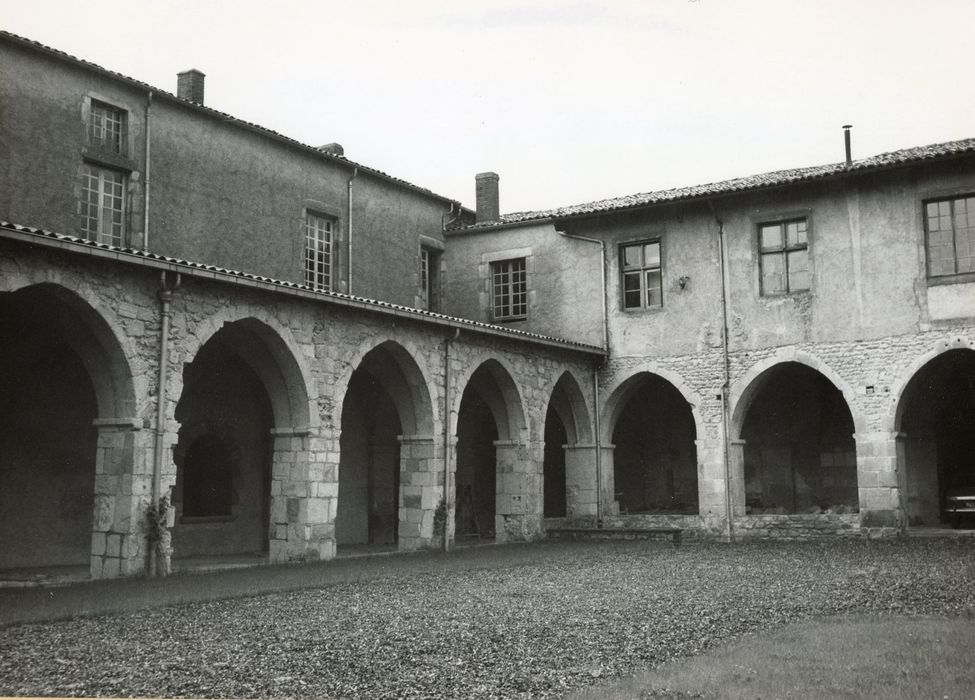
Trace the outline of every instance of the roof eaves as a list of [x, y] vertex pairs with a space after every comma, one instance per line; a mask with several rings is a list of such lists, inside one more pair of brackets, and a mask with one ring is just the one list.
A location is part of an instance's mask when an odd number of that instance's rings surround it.
[[388, 302], [334, 292], [316, 291], [301, 284], [191, 261], [164, 256], [147, 251], [113, 246], [81, 238], [0, 220], [0, 237], [115, 261], [185, 274], [194, 277], [235, 284], [371, 312], [376, 312], [445, 327], [454, 328], [591, 355], [603, 357], [607, 354], [603, 348], [568, 340], [413, 308]]
[[[946, 160], [975, 154], [975, 138], [904, 149], [876, 155], [848, 164], [844, 162], [775, 171], [706, 184], [636, 194], [547, 210], [506, 214], [494, 228], [547, 220], [560, 221], [598, 216], [655, 207], [680, 202], [731, 196], [751, 192], [781, 188], [803, 183], [883, 171], [895, 168], [908, 167], [932, 160]], [[489, 231], [493, 226], [481, 224], [470, 228]]]
[[338, 155], [327, 152], [257, 124], [249, 122], [199, 103], [183, 99], [172, 93], [118, 72], [109, 69], [33, 40], [0, 29], [0, 38], [5, 38], [19, 45], [42, 52], [57, 59], [72, 63], [144, 90], [152, 92], [154, 96], [160, 97], [220, 119], [223, 123], [230, 123], [304, 151], [316, 154], [326, 160], [338, 163], [350, 168], [357, 168], [361, 171], [396, 185], [453, 205], [472, 213], [458, 201], [379, 170]]

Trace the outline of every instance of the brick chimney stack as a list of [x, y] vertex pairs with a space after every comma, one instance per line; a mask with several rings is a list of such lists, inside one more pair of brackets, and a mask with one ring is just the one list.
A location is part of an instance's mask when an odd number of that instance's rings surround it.
[[499, 174], [492, 172], [486, 172], [475, 175], [476, 187], [476, 223], [500, 221], [499, 198]]
[[193, 102], [201, 105], [204, 104], [204, 88], [205, 74], [195, 69], [191, 69], [178, 74], [177, 95], [179, 98]]

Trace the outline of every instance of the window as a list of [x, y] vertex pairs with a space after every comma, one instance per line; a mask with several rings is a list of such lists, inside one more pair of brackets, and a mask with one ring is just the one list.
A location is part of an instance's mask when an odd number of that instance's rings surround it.
[[659, 241], [623, 245], [620, 249], [621, 271], [621, 284], [624, 309], [657, 308], [662, 307], [661, 246]]
[[123, 238], [125, 207], [125, 175], [120, 172], [85, 163], [82, 168], [81, 228], [88, 238], [103, 243], [119, 246], [123, 244]]
[[929, 276], [933, 277], [975, 272], [975, 195], [967, 195], [961, 197], [925, 202], [925, 223], [928, 269]]
[[336, 222], [334, 218], [308, 212], [305, 221], [305, 284], [315, 290], [320, 291], [329, 291], [331, 287], [331, 281], [332, 243]]
[[810, 289], [810, 279], [808, 253], [808, 225], [805, 217], [788, 220], [759, 224], [759, 234], [761, 277], [761, 294], [766, 295], [786, 294]]
[[88, 127], [88, 139], [91, 146], [101, 150], [120, 155], [126, 155], [126, 111], [92, 99]]
[[526, 262], [524, 258], [492, 262], [493, 316], [495, 321], [510, 320], [521, 320], [527, 318], [527, 291]]
[[439, 310], [439, 274], [440, 256], [438, 251], [422, 247], [420, 253], [420, 298], [421, 306], [431, 311]]

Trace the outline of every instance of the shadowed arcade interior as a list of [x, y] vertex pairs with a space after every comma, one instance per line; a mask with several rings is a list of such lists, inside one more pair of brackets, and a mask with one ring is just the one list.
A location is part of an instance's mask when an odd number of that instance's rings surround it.
[[398, 439], [402, 432], [398, 413], [392, 400], [380, 381], [367, 370], [368, 362], [354, 372], [343, 407], [340, 444], [339, 491], [336, 524], [336, 540], [338, 545], [375, 544], [396, 544], [398, 532], [400, 480], [400, 447]]
[[[99, 433], [93, 423], [98, 417], [132, 413], [130, 376], [112, 333], [94, 310], [68, 290], [47, 283], [0, 295], [0, 569], [85, 565], [90, 561]], [[109, 484], [119, 479], [130, 467], [131, 451], [106, 451], [105, 472]]]
[[744, 441], [744, 471], [747, 512], [751, 514], [850, 513], [859, 511], [856, 448], [852, 415], [841, 392], [821, 373], [801, 363], [787, 362], [770, 368], [757, 378], [748, 404], [740, 436]]
[[697, 514], [699, 507], [695, 422], [690, 406], [677, 389], [662, 377], [648, 373], [641, 373], [627, 381], [620, 389], [623, 393], [617, 405], [617, 417], [612, 436], [614, 451], [614, 487], [621, 514], [651, 513], [664, 514]]
[[260, 338], [244, 322], [227, 323], [203, 345], [192, 362], [185, 364], [183, 372], [184, 388], [175, 412], [181, 427], [173, 454], [177, 475], [173, 498], [175, 517], [173, 548], [175, 557], [261, 553], [268, 549], [269, 498], [271, 473], [273, 412], [269, 393], [254, 364], [273, 363]]
[[[906, 463], [908, 524], [912, 526], [935, 526], [953, 523], [944, 510], [949, 489], [967, 489], [975, 493], [975, 350], [956, 349], [945, 352], [923, 366], [908, 383], [901, 400], [900, 431], [903, 437], [903, 457]], [[975, 518], [967, 518], [956, 523], [969, 527], [975, 526]]]

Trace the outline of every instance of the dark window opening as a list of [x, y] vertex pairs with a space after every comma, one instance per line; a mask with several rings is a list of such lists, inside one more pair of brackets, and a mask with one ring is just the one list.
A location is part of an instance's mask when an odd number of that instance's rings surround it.
[[233, 496], [233, 460], [231, 450], [224, 441], [213, 435], [203, 435], [194, 441], [187, 451], [184, 459], [183, 472], [183, 516], [195, 517], [232, 516]]

